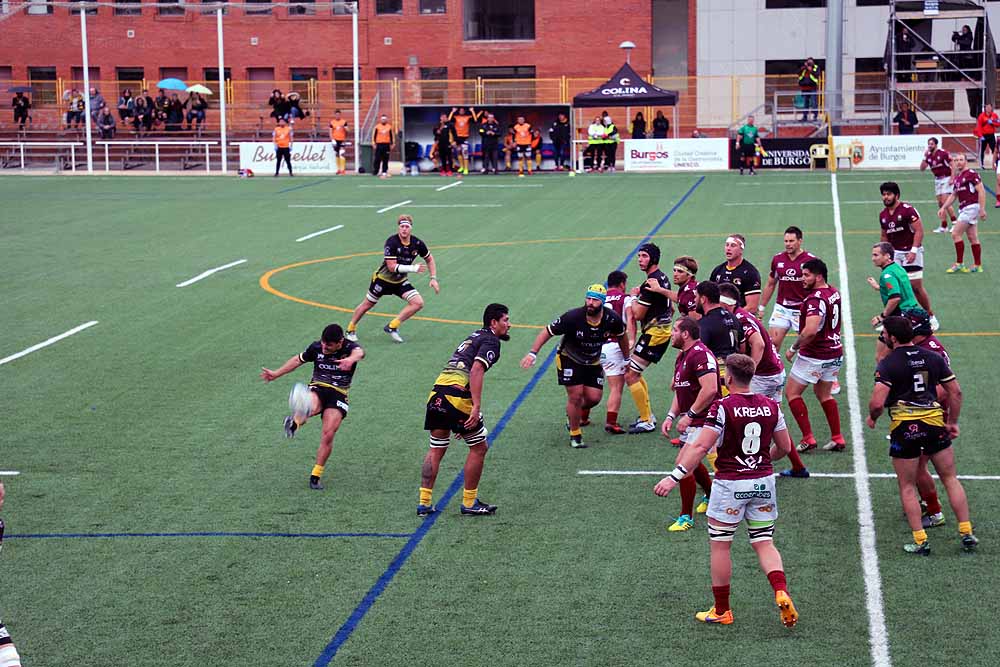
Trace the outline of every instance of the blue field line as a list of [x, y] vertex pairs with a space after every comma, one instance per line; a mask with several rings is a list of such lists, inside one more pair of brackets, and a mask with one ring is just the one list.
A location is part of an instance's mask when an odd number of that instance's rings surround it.
[[[450, 500], [464, 484], [464, 473], [460, 472], [447, 489], [437, 504], [438, 512], [425, 519], [340, 628], [315, 662], [313, 667], [326, 667], [333, 659], [342, 645], [346, 642], [378, 598], [402, 567], [441, 515]], [[490, 439], [491, 443], [495, 444], [520, 406], [535, 388], [554, 360], [556, 352], [554, 347], [498, 421]], [[656, 234], [704, 181], [705, 177], [701, 176], [659, 222], [635, 247], [618, 267], [620, 271], [633, 259], [640, 247]]]
[[198, 531], [194, 532], [160, 532], [138, 533], [123, 532], [113, 533], [49, 533], [27, 534], [7, 534], [4, 539], [31, 539], [88, 538], [172, 537], [246, 537], [269, 538], [305, 538], [316, 539], [361, 537], [384, 538], [410, 538], [413, 533], [345, 532], [319, 533], [220, 532], [211, 531]]
[[286, 188], [278, 191], [277, 194], [282, 194], [318, 185], [332, 180], [332, 177], [316, 181], [311, 183], [307, 183]]

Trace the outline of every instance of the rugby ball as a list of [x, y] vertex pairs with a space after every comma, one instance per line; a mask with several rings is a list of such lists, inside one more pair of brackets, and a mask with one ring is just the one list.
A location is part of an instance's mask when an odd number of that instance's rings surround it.
[[308, 417], [311, 412], [313, 404], [312, 393], [306, 384], [300, 383], [296, 383], [292, 388], [289, 395], [289, 408], [294, 416], [299, 417]]

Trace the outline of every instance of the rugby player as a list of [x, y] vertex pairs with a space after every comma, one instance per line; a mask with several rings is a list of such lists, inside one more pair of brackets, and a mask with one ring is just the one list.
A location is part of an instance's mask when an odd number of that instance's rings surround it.
[[798, 613], [789, 595], [781, 556], [773, 543], [774, 526], [778, 513], [772, 463], [791, 451], [791, 442], [782, 412], [777, 404], [766, 397], [752, 393], [749, 386], [755, 370], [753, 360], [742, 354], [733, 354], [726, 361], [726, 380], [730, 395], [712, 403], [704, 426], [695, 440], [684, 447], [673, 471], [654, 486], [654, 493], [666, 497], [713, 446], [718, 445], [717, 469], [708, 510], [711, 574], [714, 604], [710, 609], [695, 616], [701, 623], [732, 624], [734, 620], [730, 605], [731, 563], [731, 544], [740, 522], [746, 520], [750, 542], [773, 590], [782, 624], [792, 628], [798, 620]]
[[[872, 318], [871, 323], [873, 327], [880, 331], [884, 319], [891, 316], [898, 316], [917, 309], [923, 310], [917, 301], [905, 270], [897, 263], [893, 261], [893, 246], [888, 242], [883, 241], [874, 245], [872, 249], [872, 264], [881, 270], [878, 280], [870, 276], [867, 279], [868, 284], [880, 294], [883, 304], [883, 311]], [[888, 355], [888, 349], [881, 340], [877, 343], [876, 362]]]
[[881, 231], [881, 241], [889, 243], [892, 249], [891, 259], [904, 268], [914, 295], [919, 303], [930, 314], [933, 327], [936, 331], [939, 325], [931, 307], [929, 297], [923, 286], [924, 251], [922, 245], [924, 234], [923, 226], [919, 214], [913, 206], [900, 200], [900, 188], [895, 182], [881, 183], [880, 190], [884, 207], [879, 216]]
[[746, 242], [744, 237], [739, 234], [732, 234], [725, 240], [724, 251], [726, 260], [711, 271], [710, 280], [715, 283], [726, 282], [732, 283], [738, 287], [741, 293], [740, 306], [755, 312], [760, 302], [761, 290], [761, 280], [759, 272], [744, 256]]
[[[927, 142], [928, 148], [925, 152], [920, 165], [920, 171], [930, 168], [934, 178], [934, 185], [936, 200], [939, 207], [943, 207], [946, 197], [953, 192], [951, 180], [951, 156], [947, 151], [938, 148], [938, 139], [932, 136]], [[946, 210], [948, 218], [940, 221], [940, 225], [934, 229], [934, 233], [948, 233], [948, 219], [954, 224], [956, 217], [954, 208], [950, 206]]]
[[342, 113], [339, 109], [334, 112], [334, 117], [329, 124], [329, 134], [333, 149], [337, 168], [336, 175], [346, 175], [346, 147], [348, 134], [348, 122], [342, 118]]
[[[802, 264], [803, 283], [808, 292], [800, 310], [800, 332], [796, 342], [786, 351], [786, 359], [794, 362], [787, 380], [786, 391], [790, 409], [802, 433], [802, 437], [796, 451], [804, 453], [816, 448], [817, 444], [809, 419], [808, 410], [802, 396], [807, 385], [813, 385], [815, 394], [824, 412], [832, 437], [822, 448], [827, 451], [844, 451], [846, 444], [841, 432], [840, 416], [836, 399], [831, 396], [832, 383], [837, 379], [843, 360], [843, 349], [841, 341], [842, 305], [840, 294], [837, 289], [827, 283], [828, 268], [822, 260], [815, 258]], [[782, 472], [781, 476], [808, 477], [808, 473], [797, 454], [789, 453], [793, 468]]]
[[509, 340], [510, 321], [508, 308], [504, 304], [492, 303], [483, 312], [483, 327], [467, 336], [457, 348], [437, 378], [427, 401], [424, 430], [429, 431], [430, 446], [422, 465], [417, 517], [426, 517], [438, 511], [432, 503], [433, 489], [442, 459], [446, 453], [453, 433], [464, 440], [469, 448], [464, 468], [464, 485], [462, 505], [460, 511], [462, 515], [492, 515], [498, 507], [482, 502], [478, 497], [478, 488], [488, 447], [486, 427], [481, 412], [484, 375], [499, 361], [501, 342]]
[[[882, 337], [892, 352], [878, 364], [866, 422], [871, 429], [887, 408], [890, 416], [890, 454], [898, 481], [901, 499], [914, 540], [903, 547], [907, 553], [930, 556], [930, 546], [923, 524], [915, 485], [920, 467], [928, 459], [932, 462], [944, 486], [957, 519], [962, 548], [967, 551], [974, 551], [979, 542], [973, 533], [966, 493], [957, 475], [951, 441], [959, 436], [958, 419], [962, 401], [961, 390], [954, 374], [942, 356], [912, 345], [913, 333], [909, 320], [903, 317], [886, 318]], [[937, 395], [938, 384], [944, 387], [947, 403], [947, 422]]]
[[[396, 343], [403, 343], [404, 339], [397, 333], [400, 325], [424, 307], [424, 301], [417, 289], [411, 285], [407, 277], [411, 273], [430, 272], [429, 284], [437, 294], [440, 290], [436, 272], [436, 263], [427, 246], [422, 240], [412, 235], [413, 218], [409, 215], [401, 215], [398, 219], [398, 232], [385, 241], [383, 262], [373, 275], [364, 300], [355, 308], [346, 333], [348, 340], [357, 341], [356, 327], [359, 321], [384, 295], [396, 295], [408, 303], [383, 329]], [[418, 257], [423, 258], [427, 263], [414, 263]]]
[[[671, 345], [680, 351], [676, 357], [672, 386], [674, 394], [669, 412], [662, 424], [661, 431], [664, 437], [668, 437], [675, 420], [683, 442], [693, 444], [705, 421], [708, 409], [721, 395], [722, 388], [717, 361], [711, 350], [700, 340], [699, 325], [692, 317], [682, 317], [675, 323], [671, 335]], [[668, 527], [669, 532], [686, 531], [693, 527], [694, 502], [697, 486], [701, 486], [706, 496], [703, 512], [707, 510], [707, 501], [711, 491], [711, 479], [705, 466], [699, 459], [694, 467], [693, 474], [681, 480], [681, 512], [673, 524]], [[678, 460], [685, 452], [686, 448], [678, 452]]]
[[436, 154], [440, 163], [439, 174], [442, 176], [452, 176], [454, 167], [454, 161], [452, 152], [452, 148], [455, 144], [455, 129], [453, 125], [445, 114], [440, 114], [438, 125], [434, 128], [434, 132]]
[[[601, 362], [609, 391], [606, 406], [606, 416], [605, 431], [611, 434], [624, 434], [625, 430], [618, 424], [618, 418], [624, 386], [624, 376], [627, 366], [627, 358], [635, 337], [635, 326], [630, 307], [634, 298], [627, 294], [627, 274], [618, 270], [610, 272], [607, 278], [607, 295], [605, 307], [610, 309], [626, 322], [625, 348], [620, 345], [620, 340], [614, 339], [604, 344], [601, 351]], [[581, 424], [585, 425], [587, 416], [585, 413]]]
[[480, 114], [475, 111], [474, 107], [470, 107], [468, 112], [464, 107], [457, 108], [453, 107], [447, 120], [453, 124], [457, 156], [459, 163], [458, 174], [469, 175], [470, 152], [469, 139], [472, 128], [472, 124], [478, 122]]
[[772, 258], [767, 282], [763, 289], [761, 301], [757, 308], [757, 314], [760, 319], [763, 315], [772, 295], [777, 290], [774, 308], [768, 323], [769, 334], [776, 347], [780, 350], [784, 339], [790, 329], [798, 334], [800, 306], [806, 294], [802, 281], [802, 264], [815, 256], [802, 248], [803, 232], [798, 226], [790, 226], [785, 230], [783, 240], [785, 250]]
[[703, 314], [698, 321], [700, 332], [700, 340], [713, 352], [721, 368], [726, 358], [740, 349], [744, 342], [743, 328], [732, 313], [722, 306], [720, 288], [718, 283], [706, 281], [698, 284], [696, 289], [698, 297], [698, 310]]
[[629, 366], [625, 374], [625, 382], [628, 386], [639, 411], [639, 418], [629, 427], [629, 433], [645, 433], [655, 431], [656, 421], [651, 408], [648, 386], [641, 373], [651, 364], [659, 362], [670, 343], [673, 308], [671, 300], [660, 291], [654, 291], [651, 285], [661, 289], [669, 287], [669, 280], [659, 268], [660, 250], [656, 244], [644, 243], [637, 252], [637, 264], [646, 276], [635, 301], [631, 305], [632, 315], [640, 329], [629, 359]]
[[532, 126], [526, 122], [525, 117], [522, 115], [517, 117], [517, 122], [511, 127], [509, 132], [513, 136], [515, 152], [518, 159], [518, 177], [524, 177], [525, 166], [529, 176], [533, 170], [532, 150], [531, 148], [532, 136]]
[[293, 371], [305, 363], [311, 362], [315, 366], [309, 386], [312, 393], [312, 407], [308, 416], [290, 415], [284, 418], [285, 437], [292, 438], [309, 417], [321, 415], [322, 427], [320, 443], [309, 479], [310, 489], [323, 490], [321, 479], [325, 465], [331, 453], [334, 437], [349, 409], [348, 394], [357, 364], [364, 356], [364, 350], [356, 343], [345, 338], [342, 328], [336, 324], [331, 324], [324, 328], [320, 340], [312, 342], [303, 352], [292, 357], [276, 370], [262, 368], [260, 376], [267, 383]]
[[720, 302], [725, 309], [731, 313], [742, 327], [743, 346], [738, 351], [751, 357], [755, 365], [755, 374], [750, 384], [751, 392], [763, 395], [780, 404], [782, 398], [782, 391], [786, 380], [784, 368], [781, 357], [761, 321], [748, 311], [737, 306], [739, 291], [732, 283], [721, 283], [719, 287], [720, 293]]
[[[0, 664], [4, 667], [21, 667], [20, 657], [11, 637], [8, 631], [0, 618]], [[5, 489], [2, 481], [0, 481], [0, 509], [2, 509], [5, 495]], [[2, 549], [4, 526], [2, 519], [0, 519], [0, 549]]]
[[608, 292], [602, 284], [594, 284], [587, 288], [584, 306], [567, 311], [540, 331], [527, 354], [522, 358], [520, 365], [524, 370], [533, 366], [540, 350], [552, 336], [563, 336], [557, 351], [556, 364], [559, 385], [566, 387], [567, 396], [566, 411], [570, 436], [570, 445], [574, 448], [585, 448], [581, 430], [582, 413], [599, 404], [603, 395], [604, 373], [601, 363], [602, 348], [609, 339], [616, 339], [623, 359], [628, 352], [625, 321], [612, 310], [604, 307]]
[[[957, 197], [959, 205], [959, 215], [952, 228], [952, 237], [956, 251], [956, 262], [945, 272], [950, 274], [959, 273], [978, 273], [983, 271], [981, 260], [981, 247], [978, 237], [978, 221], [987, 219], [985, 204], [985, 190], [978, 173], [973, 169], [968, 169], [964, 153], [956, 153], [952, 158], [952, 178], [953, 192], [949, 194], [938, 212], [939, 219], [943, 219], [948, 208]], [[965, 244], [963, 238], [967, 234], [973, 255], [974, 265], [968, 269], [964, 263]]]

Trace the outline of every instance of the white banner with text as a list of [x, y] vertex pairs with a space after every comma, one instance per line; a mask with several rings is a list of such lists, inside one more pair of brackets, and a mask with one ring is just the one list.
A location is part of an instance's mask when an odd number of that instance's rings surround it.
[[850, 147], [850, 157], [853, 168], [876, 169], [918, 168], [927, 149], [928, 135], [913, 135], [838, 136], [833, 138], [837, 155], [845, 155], [846, 147]]
[[[335, 173], [337, 169], [332, 143], [327, 142], [294, 142], [291, 151], [292, 173]], [[240, 150], [240, 169], [252, 169], [255, 174], [262, 175], [273, 173], [275, 166], [275, 153], [274, 144], [270, 142], [241, 142], [239, 146]], [[288, 168], [283, 164], [281, 169], [284, 171]]]
[[722, 138], [700, 138], [698, 139], [650, 139], [628, 140], [624, 141], [625, 170], [636, 172], [684, 171], [723, 171], [729, 169], [729, 140]]

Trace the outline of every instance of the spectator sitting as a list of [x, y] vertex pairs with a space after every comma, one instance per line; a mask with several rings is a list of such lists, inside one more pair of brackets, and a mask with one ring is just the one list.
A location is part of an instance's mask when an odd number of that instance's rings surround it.
[[204, 97], [199, 93], [194, 93], [184, 102], [184, 106], [189, 108], [186, 117], [187, 128], [189, 131], [194, 120], [196, 129], [200, 130], [201, 126], [205, 119], [205, 114], [208, 104]]
[[304, 111], [300, 105], [301, 102], [299, 93], [293, 91], [289, 93], [287, 97], [288, 113], [288, 118], [290, 123], [294, 123], [296, 119], [301, 119], [309, 116], [308, 111]]
[[184, 118], [184, 106], [175, 92], [167, 103], [166, 112], [166, 131], [180, 131]]
[[77, 129], [79, 129], [84, 117], [85, 104], [84, 99], [77, 89], [74, 88], [64, 92], [63, 98], [66, 103], [66, 125], [67, 129], [72, 125]]
[[707, 136], [702, 133], [701, 133], [697, 128], [692, 130], [691, 137], [692, 138], [697, 139], [704, 138]]
[[114, 138], [116, 127], [116, 122], [111, 110], [107, 106], [103, 106], [98, 113], [97, 122], [97, 126], [102, 139], [109, 140]]
[[636, 114], [633, 120], [631, 130], [631, 137], [634, 139], [646, 139], [646, 123], [643, 114], [640, 110]]
[[133, 98], [131, 89], [124, 88], [118, 102], [118, 109], [119, 117], [123, 124], [127, 124], [132, 117], [134, 112], [135, 99]]
[[29, 121], [29, 110], [31, 106], [30, 100], [24, 96], [22, 92], [17, 92], [12, 100], [12, 105], [13, 110], [14, 122], [19, 124], [19, 129], [23, 131], [25, 123]]
[[153, 110], [147, 104], [145, 97], [138, 97], [135, 102], [133, 110], [133, 123], [137, 136], [141, 136], [142, 131], [149, 132], [153, 124]]
[[658, 110], [652, 124], [653, 132], [653, 138], [658, 139], [662, 139], [667, 138], [670, 126], [669, 121], [664, 115], [662, 111]]
[[269, 116], [274, 118], [276, 121], [281, 118], [287, 119], [290, 109], [290, 105], [280, 89], [273, 89], [271, 96], [268, 100], [268, 104], [272, 109]]
[[92, 114], [92, 120], [96, 120], [97, 115], [102, 106], [106, 106], [106, 101], [96, 87], [90, 87], [89, 91], [91, 116]]
[[903, 135], [909, 135], [914, 134], [918, 123], [918, 119], [916, 114], [910, 107], [908, 102], [901, 103], [899, 112], [893, 117], [893, 122], [897, 124], [898, 130], [898, 134]]

